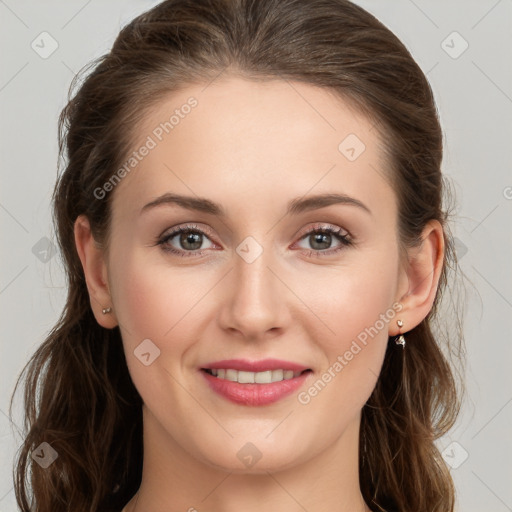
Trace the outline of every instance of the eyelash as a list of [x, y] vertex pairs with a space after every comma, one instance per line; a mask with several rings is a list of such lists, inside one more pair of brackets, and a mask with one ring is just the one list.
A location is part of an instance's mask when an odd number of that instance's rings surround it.
[[[307, 257], [325, 257], [339, 252], [345, 248], [353, 245], [353, 241], [350, 235], [342, 235], [343, 229], [335, 226], [318, 224], [305, 233], [300, 237], [299, 241], [304, 239], [312, 234], [327, 234], [334, 235], [342, 244], [338, 247], [333, 249], [321, 250], [307, 250]], [[188, 251], [178, 250], [165, 244], [178, 235], [185, 232], [199, 233], [209, 238], [209, 232], [204, 230], [193, 224], [188, 224], [179, 227], [158, 240], [156, 245], [161, 245], [163, 251], [175, 254], [180, 257], [201, 256], [204, 250]]]

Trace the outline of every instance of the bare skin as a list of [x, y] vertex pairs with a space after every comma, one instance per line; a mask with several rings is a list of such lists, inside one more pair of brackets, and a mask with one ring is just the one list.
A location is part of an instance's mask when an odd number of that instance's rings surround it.
[[[144, 462], [141, 488], [122, 512], [223, 512], [268, 510], [285, 512], [367, 511], [358, 481], [358, 447], [361, 410], [373, 390], [390, 337], [398, 334], [397, 318], [403, 321], [402, 333], [421, 323], [432, 307], [441, 271], [444, 247], [441, 224], [433, 220], [425, 227], [422, 246], [408, 249], [408, 265], [400, 257], [397, 233], [397, 200], [386, 174], [373, 124], [323, 88], [281, 81], [259, 83], [227, 76], [208, 85], [192, 85], [161, 102], [136, 129], [141, 145], [161, 122], [193, 96], [199, 102], [113, 190], [112, 240], [108, 253], [95, 245], [87, 219], [81, 215], [75, 223], [75, 237], [96, 319], [105, 329], [120, 326], [129, 372], [144, 402]], [[234, 358], [256, 359], [277, 358], [302, 364], [313, 370], [299, 391], [306, 392], [352, 345], [365, 328], [379, 325], [379, 329], [315, 397], [302, 404], [296, 392], [264, 407], [235, 404], [210, 389], [199, 369], [209, 362]], [[142, 207], [167, 192], [210, 199], [226, 211], [225, 218], [168, 204], [141, 211]], [[285, 214], [289, 200], [327, 193], [345, 194], [365, 205], [335, 204], [295, 214]], [[175, 227], [193, 223], [200, 249], [176, 235], [165, 244], [188, 257], [167, 252], [157, 242]], [[350, 134], [356, 134], [366, 149], [351, 162], [337, 146]], [[159, 348], [161, 354], [147, 367], [133, 352], [145, 338]], [[235, 250], [249, 236], [263, 252], [250, 263]], [[250, 441], [262, 457], [249, 468], [236, 454]], [[332, 226], [353, 242], [346, 246], [333, 234], [322, 240], [307, 232]], [[102, 308], [111, 306], [111, 314], [102, 314]], [[387, 312], [386, 322], [376, 322]]]

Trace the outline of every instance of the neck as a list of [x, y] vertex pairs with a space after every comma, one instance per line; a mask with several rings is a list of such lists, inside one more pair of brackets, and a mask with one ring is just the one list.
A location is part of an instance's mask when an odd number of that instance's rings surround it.
[[335, 443], [326, 445], [324, 450], [308, 459], [279, 470], [266, 470], [262, 459], [251, 469], [243, 472], [215, 467], [192, 456], [168, 433], [144, 405], [144, 457], [142, 481], [139, 490], [122, 512], [167, 512], [171, 509], [192, 512], [206, 510], [210, 512], [260, 512], [262, 508], [285, 512], [321, 512], [328, 510], [339, 512], [365, 512], [369, 510], [362, 497], [359, 484], [358, 457], [359, 416], [351, 422]]

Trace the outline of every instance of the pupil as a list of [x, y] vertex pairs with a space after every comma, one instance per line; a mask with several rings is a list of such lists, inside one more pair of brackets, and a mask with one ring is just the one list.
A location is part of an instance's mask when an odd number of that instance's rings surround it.
[[[327, 233], [317, 233], [312, 235], [314, 240], [312, 244], [313, 247], [319, 249], [323, 249], [328, 248], [330, 240], [331, 235]], [[328, 247], [314, 247], [317, 242], [321, 244], [323, 243], [325, 244], [326, 242], [327, 246]]]
[[181, 239], [180, 242], [186, 247], [189, 242], [194, 246], [192, 247], [188, 247], [194, 250], [199, 248], [201, 245], [201, 241], [200, 239], [201, 235], [197, 233], [185, 232], [187, 233], [182, 233]]

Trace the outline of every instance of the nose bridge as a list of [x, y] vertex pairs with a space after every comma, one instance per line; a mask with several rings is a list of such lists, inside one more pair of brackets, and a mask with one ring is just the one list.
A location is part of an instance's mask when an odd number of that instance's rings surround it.
[[275, 277], [269, 269], [275, 260], [272, 253], [272, 249], [270, 241], [270, 237], [266, 239], [266, 244], [261, 243], [251, 236], [247, 236], [239, 245], [236, 249], [237, 256], [234, 263], [235, 267], [236, 291], [239, 301], [246, 302], [250, 304], [261, 302], [269, 305], [275, 286], [273, 281]]
[[283, 285], [275, 274], [275, 260], [269, 236], [265, 246], [249, 235], [237, 246], [233, 263], [234, 267], [231, 278], [228, 298], [223, 306], [223, 315], [224, 327], [234, 328], [246, 335], [256, 337], [263, 334], [268, 330], [278, 327], [282, 327], [284, 322], [283, 313], [285, 309], [285, 299], [283, 295]]
[[246, 240], [239, 245], [236, 250], [237, 256], [234, 263], [235, 267], [235, 278], [237, 282], [237, 289], [242, 297], [248, 296], [250, 300], [267, 294], [272, 286], [269, 279], [271, 274], [269, 268], [272, 264], [272, 257], [271, 250], [268, 246], [264, 247], [253, 240]]

